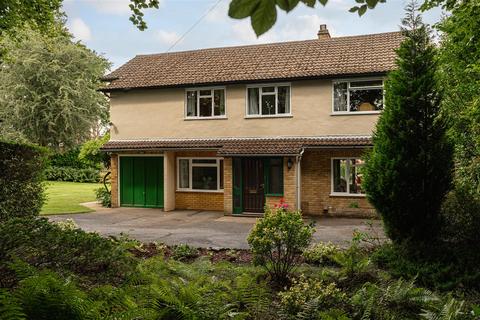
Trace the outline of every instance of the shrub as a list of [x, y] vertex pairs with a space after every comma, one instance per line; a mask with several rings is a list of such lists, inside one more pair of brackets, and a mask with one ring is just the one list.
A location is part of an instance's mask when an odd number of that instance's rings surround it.
[[389, 238], [396, 242], [410, 241], [414, 244], [420, 242], [431, 242], [438, 234], [440, 227], [440, 206], [451, 185], [452, 159], [452, 148], [446, 137], [446, 126], [440, 117], [440, 92], [436, 80], [436, 49], [430, 38], [428, 27], [424, 25], [416, 14], [415, 3], [408, 7], [404, 24], [409, 30], [404, 30], [405, 38], [397, 52], [396, 70], [390, 72], [386, 84], [385, 109], [380, 116], [373, 137], [374, 146], [366, 161], [364, 182], [368, 199], [382, 216], [386, 233]]
[[342, 266], [341, 273], [349, 278], [361, 278], [367, 271], [370, 264], [370, 261], [365, 251], [360, 247], [360, 243], [362, 239], [363, 234], [354, 231], [354, 236], [348, 249], [346, 250], [338, 251], [333, 255], [333, 259], [337, 265]]
[[110, 134], [106, 133], [103, 137], [95, 139], [90, 140], [86, 142], [81, 146], [80, 151], [78, 156], [81, 161], [93, 167], [100, 169], [102, 165], [107, 168], [110, 166], [110, 155], [107, 153], [100, 150], [103, 145], [110, 140]]
[[314, 279], [308, 279], [301, 275], [300, 277], [292, 280], [292, 284], [288, 290], [278, 293], [280, 300], [282, 314], [284, 314], [293, 319], [297, 319], [298, 314], [305, 311], [305, 309], [314, 304], [316, 310], [323, 310], [341, 305], [346, 298], [346, 294], [341, 291], [336, 285], [335, 283], [327, 283]]
[[91, 166], [79, 159], [80, 149], [78, 148], [74, 148], [63, 152], [52, 152], [49, 157], [49, 164], [54, 167], [68, 167], [72, 168], [81, 169], [89, 168]]
[[86, 168], [80, 169], [72, 167], [59, 167], [51, 166], [45, 170], [45, 175], [47, 180], [52, 181], [60, 181], [83, 182], [81, 183], [87, 182], [94, 183], [99, 182], [100, 178], [100, 173], [98, 169], [92, 168]]
[[46, 166], [45, 149], [30, 145], [25, 144], [4, 142], [0, 141], [0, 223], [1, 223], [12, 217], [29, 216], [36, 216], [41, 210], [44, 200], [43, 172]]
[[101, 187], [97, 189], [96, 188], [95, 193], [97, 201], [101, 203], [103, 207], [107, 207], [110, 208], [112, 204], [111, 193], [112, 192], [108, 190], [104, 187]]
[[450, 242], [460, 243], [473, 249], [480, 241], [480, 198], [459, 186], [447, 195], [442, 208], [442, 219], [443, 223], [442, 238]]
[[326, 243], [320, 242], [309, 248], [304, 251], [303, 256], [306, 262], [318, 265], [335, 265], [336, 263], [334, 258], [339, 250], [339, 248], [330, 242]]
[[172, 258], [179, 261], [183, 261], [191, 259], [198, 257], [199, 253], [197, 249], [192, 247], [187, 244], [181, 244], [174, 247], [173, 250], [172, 254]]
[[305, 225], [302, 219], [302, 215], [300, 211], [288, 211], [284, 206], [272, 210], [266, 206], [264, 217], [258, 220], [247, 239], [255, 258], [256, 264], [262, 265], [267, 271], [274, 282], [281, 285], [286, 283], [290, 274], [299, 261], [303, 250], [309, 246], [314, 231], [313, 224]]
[[78, 229], [63, 228], [43, 218], [14, 218], [0, 225], [0, 286], [9, 286], [15, 283], [16, 279], [9, 271], [8, 264], [18, 258], [35, 267], [48, 268], [61, 274], [74, 273], [97, 282], [111, 282], [116, 283], [121, 281], [131, 273], [135, 267], [136, 261], [127, 251], [123, 249], [113, 240], [104, 238], [95, 233], [88, 233]]

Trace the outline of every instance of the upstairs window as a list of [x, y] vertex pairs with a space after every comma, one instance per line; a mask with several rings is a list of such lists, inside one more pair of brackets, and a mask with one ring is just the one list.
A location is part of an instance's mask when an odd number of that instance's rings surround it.
[[196, 119], [203, 118], [212, 118], [225, 117], [225, 88], [209, 88], [205, 89], [186, 89], [186, 118]]
[[284, 84], [286, 85], [275, 85], [253, 86], [247, 87], [247, 116], [257, 117], [258, 116], [274, 116], [291, 115], [290, 97], [290, 85]]
[[384, 106], [384, 99], [383, 80], [379, 79], [374, 80], [367, 80], [349, 81], [333, 82], [333, 113], [348, 113], [350, 112], [373, 113], [383, 110]]

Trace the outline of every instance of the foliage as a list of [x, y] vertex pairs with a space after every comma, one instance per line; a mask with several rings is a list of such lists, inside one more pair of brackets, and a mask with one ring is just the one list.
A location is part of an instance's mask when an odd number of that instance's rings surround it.
[[45, 167], [45, 150], [36, 146], [18, 143], [10, 143], [0, 141], [0, 223], [1, 223], [12, 217], [27, 216], [37, 216], [41, 209], [44, 201], [43, 171]]
[[415, 4], [407, 6], [407, 14], [403, 22], [405, 38], [397, 52], [397, 69], [391, 72], [386, 83], [385, 109], [380, 116], [373, 137], [374, 148], [367, 158], [364, 182], [368, 199], [382, 216], [387, 236], [396, 242], [409, 241], [413, 243], [425, 241], [430, 242], [437, 237], [440, 226], [440, 209], [443, 198], [450, 188], [452, 167], [451, 147], [447, 139], [444, 121], [439, 117], [440, 101], [439, 91], [435, 75], [437, 64], [435, 57], [436, 49], [431, 41], [428, 28], [417, 14]]
[[8, 270], [8, 264], [16, 259], [17, 257], [35, 267], [44, 268], [49, 268], [62, 274], [75, 273], [96, 282], [110, 281], [114, 283], [123, 279], [131, 273], [136, 263], [130, 255], [119, 247], [113, 240], [104, 238], [95, 233], [87, 233], [79, 229], [66, 229], [54, 224], [43, 218], [14, 218], [0, 225], [0, 283], [4, 286], [11, 286], [16, 280]]
[[438, 290], [451, 290], [455, 288], [465, 288], [469, 290], [480, 290], [480, 273], [478, 266], [480, 259], [480, 253], [475, 248], [475, 243], [469, 249], [462, 246], [456, 246], [449, 243], [437, 243], [435, 247], [429, 246], [419, 246], [413, 249], [398, 245], [390, 244], [386, 244], [376, 249], [371, 256], [371, 260], [378, 266], [386, 270], [393, 276], [414, 279], [421, 285]]
[[60, 167], [50, 166], [45, 171], [45, 176], [46, 180], [53, 181], [68, 181], [75, 182], [92, 183], [99, 182], [100, 178], [100, 173], [98, 169], [93, 168], [89, 168], [79, 169], [72, 167]]
[[390, 284], [385, 286], [380, 286], [370, 283], [366, 283], [352, 298], [353, 305], [359, 308], [359, 315], [361, 319], [417, 319], [422, 310], [428, 307], [432, 302], [438, 298], [431, 292], [422, 288], [418, 288], [414, 285], [414, 281], [407, 282], [401, 279]]
[[0, 35], [6, 31], [11, 31], [17, 27], [23, 26], [26, 24], [40, 30], [45, 33], [50, 32], [56, 25], [61, 14], [60, 11], [63, 0], [31, 0], [27, 1], [7, 0], [2, 0], [2, 4], [0, 6]]
[[150, 8], [154, 8], [159, 9], [160, 0], [130, 0], [129, 6], [132, 12], [132, 13], [129, 19], [139, 30], [143, 31], [148, 28], [143, 18], [144, 16], [143, 10]]
[[84, 163], [92, 167], [95, 167], [100, 169], [102, 165], [108, 168], [110, 165], [110, 156], [106, 152], [102, 152], [100, 149], [104, 144], [110, 140], [110, 134], [106, 133], [103, 137], [95, 139], [90, 140], [84, 143], [81, 147], [80, 151], [78, 155], [78, 159]]
[[362, 239], [362, 234], [358, 233], [354, 233], [354, 236], [348, 250], [338, 251], [334, 254], [333, 259], [337, 265], [341, 266], [341, 274], [349, 278], [362, 277], [368, 270], [370, 264], [370, 260], [367, 255], [360, 246]]
[[8, 35], [0, 39], [0, 46], [6, 50], [0, 74], [0, 117], [5, 125], [21, 133], [32, 142], [57, 149], [63, 146], [69, 148], [88, 139], [92, 127], [97, 126], [99, 122], [108, 122], [108, 100], [98, 89], [101, 85], [100, 80], [109, 65], [106, 59], [98, 55], [81, 44], [72, 42], [71, 35], [61, 33], [49, 36], [44, 36], [37, 31], [27, 28], [14, 30], [15, 36]]
[[80, 159], [80, 148], [75, 147], [65, 151], [53, 152], [49, 155], [49, 165], [56, 167], [70, 167], [80, 169], [91, 167]]
[[302, 253], [309, 245], [314, 231], [313, 224], [305, 225], [300, 211], [289, 211], [284, 207], [273, 209], [266, 207], [264, 217], [258, 220], [252, 230], [247, 239], [257, 263], [263, 266], [269, 274], [272, 280], [278, 284], [285, 284], [292, 271], [298, 263]]
[[0, 319], [13, 320], [23, 320], [27, 318], [23, 311], [18, 299], [7, 290], [5, 289], [0, 289]]
[[320, 242], [309, 248], [304, 251], [303, 256], [306, 262], [318, 265], [335, 265], [335, 256], [339, 250], [339, 248], [330, 242], [326, 243]]
[[196, 258], [198, 255], [198, 251], [196, 248], [192, 247], [187, 244], [182, 244], [178, 245], [173, 248], [172, 257], [173, 258], [179, 261], [190, 260], [188, 259]]
[[294, 319], [298, 319], [299, 314], [306, 311], [306, 309], [314, 299], [315, 309], [318, 310], [324, 310], [333, 307], [339, 307], [346, 298], [346, 294], [341, 291], [336, 285], [335, 283], [326, 283], [321, 280], [319, 281], [315, 279], [307, 279], [304, 275], [300, 275], [300, 277], [292, 280], [292, 284], [288, 290], [278, 293], [280, 300], [281, 308], [281, 312], [289, 318]]
[[[480, 27], [480, 7], [476, 1], [457, 1], [450, 4], [451, 14], [442, 21], [438, 27], [442, 33], [440, 55], [440, 82], [444, 91], [444, 96], [442, 107], [451, 128], [449, 133], [455, 143], [455, 184], [457, 189], [455, 197], [468, 202], [467, 208], [461, 211], [473, 219], [478, 216], [478, 211], [473, 213], [480, 200], [480, 56], [480, 40], [477, 32]], [[470, 196], [473, 201], [467, 201]], [[468, 224], [463, 226], [468, 229]]]
[[96, 188], [95, 194], [97, 201], [100, 202], [103, 207], [107, 207], [110, 208], [112, 204], [111, 193], [111, 191], [106, 189], [105, 187], [101, 187], [97, 189]]

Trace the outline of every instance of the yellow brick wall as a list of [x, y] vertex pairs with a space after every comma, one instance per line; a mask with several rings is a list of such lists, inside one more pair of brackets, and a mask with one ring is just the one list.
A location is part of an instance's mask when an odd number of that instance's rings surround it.
[[233, 192], [232, 188], [233, 188], [232, 162], [232, 158], [225, 158], [224, 161], [224, 205], [223, 209], [225, 213], [225, 214], [229, 214], [229, 215], [233, 213], [233, 197], [232, 192]]
[[[363, 154], [363, 149], [322, 149], [320, 150], [306, 150], [302, 158], [301, 167], [301, 203], [302, 209], [306, 214], [319, 215], [325, 214], [324, 209], [327, 209], [329, 214], [334, 215], [363, 215], [367, 214], [370, 215], [374, 214], [373, 208], [365, 197], [351, 196], [331, 196], [331, 157], [359, 157]], [[354, 203], [358, 208], [351, 208]]]
[[[224, 211], [224, 193], [220, 192], [198, 192], [176, 191], [175, 196], [175, 208], [178, 209], [209, 210], [216, 211]], [[180, 152], [176, 152], [176, 157], [217, 157], [216, 151], [182, 151]], [[175, 161], [175, 175], [177, 171], [177, 161]], [[175, 181], [176, 186], [177, 181]], [[225, 168], [225, 161], [224, 166]]]
[[119, 192], [118, 183], [118, 155], [116, 154], [112, 154], [111, 157], [111, 169], [110, 167], [111, 175], [111, 189], [112, 207], [114, 208], [119, 207], [119, 197], [118, 190]]
[[288, 156], [283, 158], [284, 192], [283, 196], [266, 196], [266, 202], [265, 200], [267, 206], [272, 207], [276, 204], [280, 203], [281, 198], [283, 198], [288, 207], [292, 209], [296, 209], [296, 165], [294, 156], [291, 158], [293, 165], [291, 169], [288, 169]]

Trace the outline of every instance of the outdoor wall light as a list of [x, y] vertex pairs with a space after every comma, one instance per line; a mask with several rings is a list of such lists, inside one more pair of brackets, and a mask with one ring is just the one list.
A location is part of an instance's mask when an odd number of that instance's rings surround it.
[[290, 170], [293, 166], [293, 160], [290, 158], [288, 158], [287, 164], [287, 168]]

